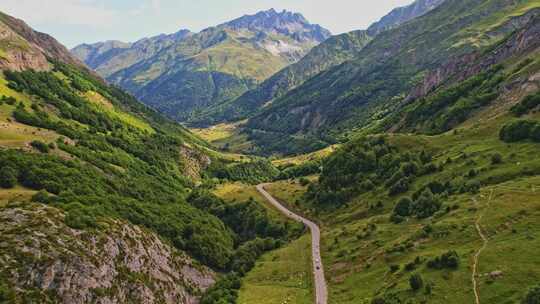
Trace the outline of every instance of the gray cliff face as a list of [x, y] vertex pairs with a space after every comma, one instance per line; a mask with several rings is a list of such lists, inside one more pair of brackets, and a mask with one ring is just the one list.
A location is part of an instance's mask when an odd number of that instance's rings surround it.
[[0, 257], [0, 277], [6, 278], [14, 288], [12, 289], [18, 299], [33, 299], [41, 303], [49, 301], [57, 303], [178, 303], [198, 304], [200, 293], [213, 284], [215, 280], [214, 273], [202, 266], [197, 265], [188, 256], [164, 243], [154, 234], [148, 231], [121, 221], [110, 221], [100, 224], [107, 227], [106, 232], [77, 230], [66, 226], [64, 214], [59, 210], [41, 205], [27, 204], [20, 204], [0, 210], [0, 246], [2, 253]]

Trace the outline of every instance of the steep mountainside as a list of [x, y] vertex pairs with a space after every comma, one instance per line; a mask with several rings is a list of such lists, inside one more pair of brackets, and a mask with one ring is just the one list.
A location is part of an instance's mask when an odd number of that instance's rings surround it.
[[[374, 123], [396, 109], [411, 98], [406, 98], [415, 87], [425, 81], [429, 90], [442, 83], [469, 59], [476, 58], [504, 41], [518, 29], [531, 25], [540, 11], [540, 1], [528, 1], [478, 0], [465, 2], [454, 0], [447, 0], [434, 10], [397, 28], [383, 32], [375, 37], [354, 59], [318, 75], [284, 96], [276, 100], [261, 113], [250, 119], [247, 126], [257, 131], [253, 139], [258, 140], [260, 145], [279, 151], [297, 138], [313, 136], [332, 142], [338, 137], [348, 135], [345, 131]], [[531, 32], [532, 38], [526, 40], [530, 45], [539, 41], [535, 32]], [[491, 65], [506, 58], [510, 53], [489, 62]], [[287, 137], [283, 134], [294, 135]]]
[[21, 70], [29, 68], [37, 70], [45, 70], [51, 68], [47, 61], [47, 57], [56, 58], [65, 62], [76, 65], [82, 65], [82, 63], [73, 57], [67, 49], [52, 37], [46, 34], [37, 32], [33, 30], [22, 21], [7, 15], [0, 12], [0, 69], [4, 69]]
[[[215, 274], [206, 267], [199, 265], [186, 255], [160, 240], [156, 234], [125, 222], [111, 221], [101, 223], [108, 226], [106, 231], [82, 231], [71, 228], [65, 224], [65, 214], [57, 209], [35, 204], [14, 204], [7, 208], [0, 209], [0, 242], [3, 246], [3, 255], [0, 260], [6, 273], [14, 272], [18, 274], [14, 284], [18, 289], [38, 293], [43, 290], [47, 295], [40, 299], [42, 303], [46, 301], [57, 303], [124, 303], [128, 302], [147, 303], [196, 303], [198, 298], [197, 293], [208, 288], [215, 282]], [[16, 301], [16, 295], [12, 294], [4, 299]]]
[[[59, 45], [50, 45], [52, 38], [45, 39], [18, 20], [15, 25], [0, 23], [18, 44], [4, 44], [3, 54], [20, 54], [19, 58], [45, 58], [42, 64], [10, 64], [2, 66], [0, 76], [0, 246], [0, 302], [17, 303], [132, 303], [197, 303], [208, 287], [210, 296], [227, 292], [234, 300], [237, 277], [233, 275], [223, 280], [214, 271], [233, 272], [241, 275], [252, 267], [257, 257], [300, 233], [303, 229], [270, 217], [265, 208], [250, 201], [231, 201], [226, 203], [198, 188], [195, 182], [208, 183], [207, 173], [245, 180], [266, 180], [275, 168], [265, 162], [231, 164], [220, 154], [209, 149], [207, 144], [179, 125], [161, 116], [121, 90], [111, 86], [82, 67], [72, 58], [64, 59]], [[25, 30], [24, 35], [14, 35], [22, 24]]]
[[[475, 52], [434, 69], [403, 98], [403, 103], [380, 121], [353, 131], [348, 141], [320, 161], [308, 156], [297, 157], [297, 163], [283, 170], [285, 180], [277, 182], [267, 188], [273, 195], [295, 207], [322, 224], [321, 251], [328, 281], [329, 303], [356, 304], [360, 298], [366, 303], [532, 303], [538, 297], [540, 270], [535, 266], [539, 260], [529, 254], [539, 250], [540, 222], [540, 102], [540, 16], [536, 16], [502, 40], [482, 52]], [[305, 176], [297, 182], [290, 182], [291, 177]], [[257, 276], [259, 272], [254, 271], [247, 276]]]
[[238, 98], [213, 106], [194, 117], [189, 122], [200, 125], [209, 125], [224, 121], [233, 121], [245, 118], [258, 111], [263, 110], [263, 106], [275, 99], [281, 97], [307, 80], [321, 72], [353, 58], [372, 38], [382, 31], [396, 27], [403, 23], [422, 15], [432, 10], [442, 3], [442, 0], [417, 0], [409, 6], [395, 9], [372, 26], [366, 31], [362, 30], [354, 31], [329, 38], [313, 49], [298, 62], [289, 66], [278, 72], [255, 88], [243, 94]]
[[298, 62], [291, 65], [281, 70], [263, 82], [255, 88], [245, 93], [236, 99], [211, 107], [194, 117], [190, 122], [197, 124], [207, 125], [222, 121], [232, 121], [241, 119], [261, 109], [267, 103], [272, 101], [273, 99], [278, 98], [302, 83], [306, 80], [327, 69], [354, 57], [371, 39], [364, 31], [355, 31], [331, 37], [315, 47], [305, 56]]
[[[312, 48], [330, 36], [328, 31], [317, 25], [310, 24], [302, 15], [284, 11], [279, 13], [272, 9], [252, 15], [244, 16], [235, 20], [184, 37], [141, 61], [125, 63], [113, 56], [113, 62], [101, 63], [106, 66], [123, 66], [117, 71], [107, 76], [108, 80], [132, 92], [144, 102], [173, 118], [182, 121], [189, 119], [195, 112], [205, 109], [211, 105], [233, 99], [267, 78], [280, 69], [300, 59]], [[84, 59], [84, 48], [79, 47], [74, 50]], [[121, 48], [121, 53], [127, 52]]]
[[446, 0], [418, 0], [407, 6], [396, 8], [382, 18], [377, 22], [373, 24], [369, 27], [367, 31], [369, 35], [374, 36], [379, 33], [386, 30], [394, 28], [408, 21], [423, 15], [437, 7]]

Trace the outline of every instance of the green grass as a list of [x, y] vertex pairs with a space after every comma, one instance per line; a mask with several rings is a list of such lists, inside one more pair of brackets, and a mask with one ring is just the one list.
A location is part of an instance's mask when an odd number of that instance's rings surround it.
[[150, 125], [149, 123], [126, 112], [118, 109], [108, 100], [104, 97], [98, 93], [93, 91], [89, 91], [85, 93], [85, 97], [95, 105], [99, 110], [103, 111], [109, 115], [115, 117], [119, 119], [123, 122], [127, 124], [150, 133], [154, 133], [155, 131]]
[[18, 186], [12, 189], [1, 189], [0, 187], [0, 207], [4, 206], [6, 204], [10, 201], [14, 200], [19, 201], [28, 201], [37, 191], [32, 190], [22, 187]]
[[311, 250], [310, 235], [307, 234], [299, 239], [294, 241], [282, 248], [266, 254], [259, 259], [254, 269], [249, 272], [243, 280], [242, 288], [240, 290], [238, 304], [278, 304], [285, 303], [304, 304], [313, 303], [311, 263]]
[[276, 209], [271, 205], [268, 202], [256, 189], [256, 187], [252, 185], [248, 185], [240, 182], [228, 182], [230, 183], [221, 184], [217, 186], [213, 193], [227, 202], [238, 201], [242, 202], [248, 200], [252, 198], [253, 199], [266, 208], [271, 218], [276, 219], [281, 219], [284, 221], [293, 221], [288, 220]]
[[[22, 148], [27, 147], [28, 143], [34, 140], [43, 140], [49, 142], [56, 140], [59, 135], [55, 132], [34, 127], [18, 123], [12, 117], [12, 113], [16, 106], [3, 103], [0, 107], [0, 147]], [[18, 102], [22, 102], [25, 106], [29, 107], [31, 104], [30, 98], [24, 94], [15, 91], [7, 87], [7, 82], [0, 73], [0, 96], [10, 96], [16, 98]]]
[[253, 144], [248, 139], [246, 134], [241, 134], [241, 123], [228, 124], [224, 123], [204, 128], [195, 128], [189, 129], [194, 133], [203, 139], [211, 143], [215, 147], [219, 149], [229, 151], [225, 154], [236, 155], [237, 160], [242, 155], [240, 154], [249, 151]]

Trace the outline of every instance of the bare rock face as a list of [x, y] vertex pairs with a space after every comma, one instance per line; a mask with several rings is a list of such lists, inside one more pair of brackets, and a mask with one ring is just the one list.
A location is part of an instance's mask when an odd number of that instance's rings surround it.
[[41, 51], [28, 43], [19, 35], [3, 23], [0, 21], [0, 69], [6, 69], [18, 71], [31, 68], [35, 70], [46, 70], [50, 67], [47, 59]]
[[141, 228], [119, 221], [107, 221], [102, 223], [99, 229], [88, 231], [76, 230], [69, 227], [64, 223], [64, 214], [57, 209], [37, 204], [20, 204], [0, 209], [0, 281], [4, 279], [19, 301], [26, 302], [31, 299], [41, 303], [47, 302], [64, 303], [178, 303], [195, 304], [199, 302], [200, 294], [215, 282], [215, 274], [205, 267], [199, 265], [186, 255], [161, 241], [156, 234]]
[[495, 48], [486, 54], [476, 53], [471, 53], [455, 58], [450, 59], [447, 63], [429, 73], [421, 84], [412, 90], [406, 100], [408, 101], [425, 96], [449, 79], [457, 81], [462, 81], [503, 61], [513, 56], [520, 55], [534, 50], [540, 47], [540, 9], [536, 9], [530, 11], [524, 15], [512, 18], [489, 34], [494, 36], [506, 33], [513, 33]]
[[66, 63], [85, 68], [83, 63], [70, 54], [69, 50], [52, 37], [46, 34], [35, 31], [23, 21], [0, 12], [0, 69], [8, 69], [17, 71], [21, 71], [26, 69], [43, 70], [47, 70], [51, 67], [47, 58], [51, 58]]
[[184, 173], [187, 176], [196, 181], [200, 181], [202, 171], [208, 167], [211, 163], [211, 159], [206, 155], [188, 146], [184, 146], [180, 148], [180, 155], [183, 161]]

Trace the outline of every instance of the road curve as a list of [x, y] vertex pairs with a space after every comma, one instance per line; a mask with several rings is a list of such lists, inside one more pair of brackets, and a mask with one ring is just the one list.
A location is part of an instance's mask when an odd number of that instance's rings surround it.
[[267, 184], [258, 184], [256, 187], [259, 192], [274, 206], [281, 212], [291, 219], [301, 222], [310, 229], [312, 237], [312, 258], [315, 288], [315, 304], [327, 304], [327, 290], [323, 266], [320, 254], [320, 229], [315, 223], [292, 212], [286, 208], [267, 192], [264, 188]]

